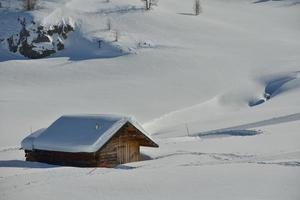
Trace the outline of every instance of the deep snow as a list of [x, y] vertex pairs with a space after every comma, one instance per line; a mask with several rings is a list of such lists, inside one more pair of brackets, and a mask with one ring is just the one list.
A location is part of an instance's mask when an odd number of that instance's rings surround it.
[[[75, 22], [77, 28], [66, 45], [67, 49], [46, 59], [31, 60], [6, 52], [2, 43], [0, 51], [0, 199], [30, 199], [34, 198], [49, 199], [204, 199], [299, 199], [300, 155], [299, 133], [300, 127], [300, 87], [299, 80], [300, 46], [299, 35], [300, 3], [296, 0], [255, 2], [248, 0], [201, 0], [203, 12], [198, 17], [191, 15], [194, 1], [162, 0], [149, 12], [143, 12], [140, 0], [115, 0], [108, 3], [91, 0], [60, 0], [43, 1], [39, 10], [30, 12], [4, 8], [0, 10], [0, 38], [15, 30], [14, 19], [19, 14], [31, 17], [46, 25], [70, 18]], [[136, 116], [143, 126], [161, 146], [157, 149], [143, 148], [142, 152], [153, 160], [127, 164], [114, 169], [100, 169], [60, 167], [24, 161], [24, 153], [18, 149], [21, 140], [32, 131], [48, 126], [61, 115], [78, 113], [119, 113]], [[116, 29], [121, 34], [118, 42], [113, 41]], [[104, 40], [103, 48], [99, 49], [97, 40]], [[107, 29], [108, 18], [111, 22], [112, 30]], [[258, 105], [248, 106], [260, 100], [264, 102]]]

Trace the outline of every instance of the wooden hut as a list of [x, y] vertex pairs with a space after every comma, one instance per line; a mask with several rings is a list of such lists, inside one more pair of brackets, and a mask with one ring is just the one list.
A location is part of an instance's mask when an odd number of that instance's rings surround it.
[[128, 117], [111, 115], [82, 115], [80, 116], [62, 116], [46, 129], [41, 129], [31, 134], [22, 141], [21, 145], [25, 152], [26, 161], [34, 161], [67, 166], [92, 167], [113, 167], [120, 164], [138, 161], [141, 159], [140, 150], [140, 146], [153, 147], [159, 147], [132, 117]]

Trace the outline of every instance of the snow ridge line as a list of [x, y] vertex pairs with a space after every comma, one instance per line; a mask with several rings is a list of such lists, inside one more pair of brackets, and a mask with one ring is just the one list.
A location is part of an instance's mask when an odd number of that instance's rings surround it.
[[5, 152], [11, 151], [15, 151], [20, 150], [20, 147], [8, 147], [4, 148], [0, 148], [0, 153]]

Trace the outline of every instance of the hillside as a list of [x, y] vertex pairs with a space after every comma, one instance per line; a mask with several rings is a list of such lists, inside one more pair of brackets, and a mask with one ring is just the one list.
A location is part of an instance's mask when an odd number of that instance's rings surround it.
[[[21, 11], [19, 1], [3, 1], [0, 11], [0, 38], [7, 38], [21, 30], [17, 17], [33, 21], [47, 28], [59, 24], [71, 24], [75, 27], [64, 41], [64, 49], [48, 57], [40, 59], [28, 59], [18, 53], [9, 52], [5, 39], [0, 44], [0, 193], [1, 199], [37, 198], [48, 199], [94, 199], [100, 197], [104, 199], [246, 199], [299, 199], [300, 155], [299, 133], [300, 127], [300, 56], [299, 24], [300, 14], [300, 0], [271, 1], [231, 0], [201, 0], [202, 13], [198, 16], [193, 16], [193, 1], [161, 0], [148, 12], [140, 0], [112, 0], [108, 3], [95, 0], [48, 0], [41, 1], [37, 10]], [[152, 160], [123, 165], [115, 169], [81, 169], [24, 162], [24, 153], [19, 149], [20, 141], [32, 131], [46, 127], [62, 114], [110, 113], [134, 115], [160, 145], [159, 149], [143, 149], [143, 153], [150, 156]]]

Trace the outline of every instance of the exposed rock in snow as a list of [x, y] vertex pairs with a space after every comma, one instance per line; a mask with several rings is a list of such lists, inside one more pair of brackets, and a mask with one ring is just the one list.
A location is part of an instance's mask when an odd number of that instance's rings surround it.
[[63, 40], [66, 40], [69, 32], [74, 31], [74, 26], [67, 24], [63, 21], [63, 22], [57, 25], [51, 26], [47, 28], [41, 25], [37, 25], [33, 20], [31, 24], [27, 24], [26, 18], [18, 19], [21, 25], [21, 29], [19, 33], [14, 34], [7, 38], [8, 49], [12, 52], [19, 53], [25, 57], [34, 59], [47, 57], [65, 48]]

